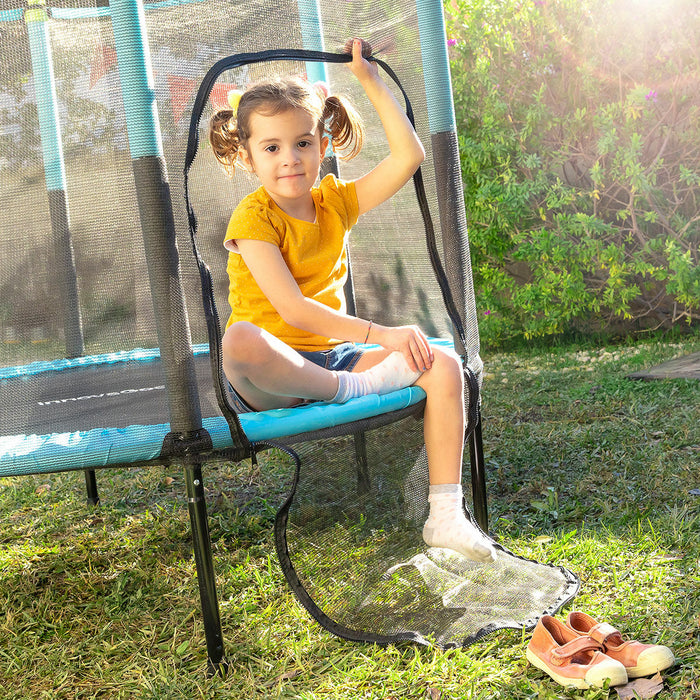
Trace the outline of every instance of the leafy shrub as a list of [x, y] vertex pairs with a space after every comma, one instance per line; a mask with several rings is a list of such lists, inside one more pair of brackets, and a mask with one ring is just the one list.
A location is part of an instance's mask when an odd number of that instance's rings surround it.
[[483, 309], [482, 336], [493, 343], [517, 335], [529, 337], [560, 333], [568, 329], [629, 331], [697, 321], [700, 317], [700, 270], [698, 266], [700, 229], [700, 5], [691, 0], [445, 0], [465, 196], [479, 306]]

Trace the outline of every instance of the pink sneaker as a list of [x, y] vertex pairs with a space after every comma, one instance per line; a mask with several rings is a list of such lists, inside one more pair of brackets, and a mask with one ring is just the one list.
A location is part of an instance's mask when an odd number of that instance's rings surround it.
[[644, 644], [634, 640], [625, 641], [619, 631], [607, 623], [599, 623], [588, 614], [578, 611], [573, 611], [568, 614], [566, 623], [569, 628], [578, 634], [592, 638], [601, 644], [606, 655], [618, 661], [624, 665], [629, 678], [635, 678], [654, 674], [671, 666], [675, 663], [675, 656], [667, 646]]
[[585, 689], [591, 687], [603, 687], [606, 681], [612, 686], [625, 684], [628, 678], [625, 668], [620, 662], [612, 659], [605, 654], [601, 643], [587, 636], [580, 635], [552, 616], [545, 615], [538, 621], [526, 651], [527, 658], [530, 663], [546, 673], [558, 683], [564, 686], [572, 686], [579, 689]]

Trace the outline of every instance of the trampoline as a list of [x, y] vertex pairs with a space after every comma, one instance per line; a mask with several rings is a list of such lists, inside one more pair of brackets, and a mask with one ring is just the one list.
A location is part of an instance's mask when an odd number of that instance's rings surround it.
[[[421, 434], [423, 390], [412, 387], [384, 396], [366, 396], [343, 405], [317, 405], [234, 416], [221, 377], [219, 309], [226, 306], [224, 230], [233, 205], [256, 184], [245, 179], [227, 180], [209, 151], [201, 124], [230, 89], [264, 76], [291, 72], [324, 81], [350, 96], [365, 118], [368, 137], [361, 157], [341, 167], [341, 176], [351, 180], [382, 156], [381, 128], [350, 77], [340, 50], [349, 36], [364, 36], [412, 115], [428, 156], [417, 177], [389, 202], [366, 215], [354, 229], [349, 251], [353, 272], [346, 291], [349, 311], [388, 325], [417, 322], [437, 342], [458, 349], [467, 379], [467, 439], [475, 523], [488, 530], [479, 400], [482, 366], [444, 25], [440, 0], [365, 1], [271, 0], [240, 3], [233, 0], [60, 0], [25, 4], [8, 0], [0, 14], [0, 126], [3, 136], [0, 163], [1, 375], [0, 477], [84, 469], [90, 502], [98, 503], [96, 469], [153, 464], [179, 464], [184, 469], [208, 659], [212, 669], [225, 663], [224, 635], [220, 623], [204, 486], [208, 461], [249, 459], [272, 445], [288, 455], [293, 486], [275, 521], [275, 541], [283, 575], [315, 621], [339, 636], [356, 641], [435, 643], [442, 647], [465, 645], [500, 628], [531, 628], [542, 614], [554, 612], [576, 594], [579, 580], [568, 570], [523, 559], [499, 546], [498, 562], [490, 568], [424, 545], [419, 531], [427, 504], [427, 467]], [[362, 561], [345, 555], [358, 547], [366, 553]]]
[[[3, 434], [0, 438], [0, 477], [139, 464], [159, 459], [164, 440], [170, 429], [163, 367], [157, 350], [141, 350], [55, 362], [37, 362], [27, 366], [0, 368], [0, 406], [13, 408], [3, 412]], [[241, 415], [240, 420], [247, 438], [253, 443], [279, 438], [301, 439], [308, 432], [347, 424], [373, 415], [403, 410], [420, 403], [426, 395], [420, 388], [410, 387], [384, 396], [371, 395], [343, 404], [306, 407], [292, 410], [274, 410]], [[201, 395], [203, 426], [212, 437], [212, 449], [224, 451], [234, 447], [228, 424], [220, 414], [211, 377], [211, 362], [207, 346], [195, 346], [193, 350], [195, 374], [205, 390]], [[444, 341], [433, 339], [434, 344], [449, 345]]]

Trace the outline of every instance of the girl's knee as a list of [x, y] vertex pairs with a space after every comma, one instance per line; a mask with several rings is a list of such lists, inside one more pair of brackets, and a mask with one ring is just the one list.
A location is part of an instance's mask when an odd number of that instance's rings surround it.
[[431, 385], [442, 392], [453, 390], [461, 392], [463, 387], [463, 372], [461, 359], [457, 353], [450, 349], [437, 346], [433, 348], [434, 359], [431, 367], [422, 377], [422, 383], [427, 387]]
[[433, 349], [434, 358], [433, 365], [442, 372], [455, 376], [462, 376], [462, 361], [460, 357], [455, 351], [450, 348], [444, 348], [436, 345]]
[[260, 357], [263, 343], [262, 332], [260, 328], [249, 322], [244, 321], [234, 323], [226, 329], [222, 341], [222, 348], [225, 359], [231, 364], [247, 364], [253, 359]]

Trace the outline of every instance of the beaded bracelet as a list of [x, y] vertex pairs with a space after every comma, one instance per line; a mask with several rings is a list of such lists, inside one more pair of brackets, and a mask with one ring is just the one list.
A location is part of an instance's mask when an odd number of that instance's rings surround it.
[[369, 323], [366, 336], [364, 342], [365, 343], [367, 343], [372, 326], [374, 321], [370, 320]]

